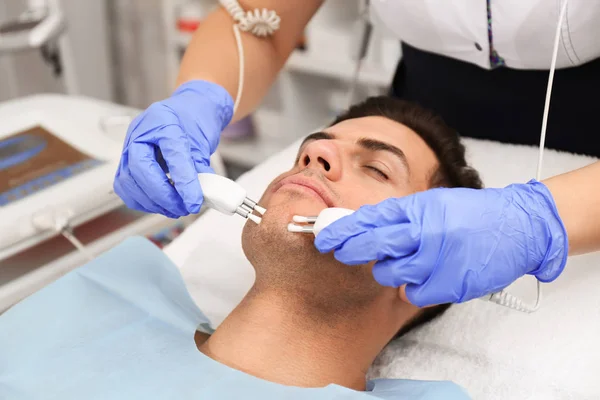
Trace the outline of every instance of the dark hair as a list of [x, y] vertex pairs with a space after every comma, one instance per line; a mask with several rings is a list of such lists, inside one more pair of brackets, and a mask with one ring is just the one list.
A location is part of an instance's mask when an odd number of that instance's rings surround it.
[[[439, 169], [432, 174], [430, 180], [431, 187], [462, 187], [478, 189], [483, 187], [481, 180], [477, 171], [468, 165], [465, 158], [465, 149], [457, 132], [446, 125], [441, 117], [415, 103], [386, 96], [370, 97], [363, 102], [353, 106], [349, 110], [337, 117], [331, 126], [346, 120], [372, 116], [380, 116], [405, 125], [419, 135], [433, 151], [439, 162]], [[442, 304], [424, 309], [416, 316], [402, 327], [395, 337], [399, 337], [441, 315], [449, 308], [451, 304]]]
[[402, 124], [406, 126], [418, 134], [433, 151], [440, 164], [438, 170], [431, 176], [431, 187], [454, 187], [481, 188], [482, 184], [478, 172], [467, 164], [465, 158], [465, 149], [457, 132], [446, 125], [441, 117], [415, 103], [386, 96], [370, 97], [363, 102], [353, 106], [349, 110], [337, 117], [331, 126], [346, 120], [372, 116], [381, 116]]

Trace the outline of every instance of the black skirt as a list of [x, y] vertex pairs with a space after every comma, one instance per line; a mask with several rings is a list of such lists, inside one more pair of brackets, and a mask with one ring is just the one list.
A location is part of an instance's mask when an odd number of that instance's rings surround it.
[[[474, 65], [447, 57], [419, 50], [404, 43], [402, 47], [403, 57], [394, 77], [392, 95], [413, 101], [440, 114], [447, 124], [464, 136], [510, 143], [538, 145], [540, 136], [548, 76], [548, 70], [518, 70], [502, 67], [491, 70], [486, 70]], [[600, 58], [580, 66], [556, 70], [547, 130], [546, 147], [576, 153], [600, 157]]]

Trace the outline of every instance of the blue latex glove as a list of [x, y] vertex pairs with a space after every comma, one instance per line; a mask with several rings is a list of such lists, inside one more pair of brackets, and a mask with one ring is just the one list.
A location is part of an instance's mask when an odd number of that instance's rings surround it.
[[323, 253], [334, 251], [337, 260], [350, 265], [363, 264], [377, 259], [373, 271], [374, 277], [381, 285], [396, 287], [406, 284], [406, 294], [409, 301], [418, 306], [461, 302], [499, 291], [525, 274], [535, 275], [542, 282], [552, 281], [562, 273], [568, 252], [567, 235], [551, 194], [545, 185], [535, 180], [525, 184], [515, 184], [503, 189], [435, 189], [402, 198], [392, 198], [372, 206], [364, 206], [354, 213], [335, 222], [320, 232], [315, 241], [316, 247]]
[[[180, 86], [170, 98], [153, 104], [133, 121], [129, 127], [125, 140], [121, 160], [114, 180], [114, 189], [129, 208], [152, 213], [158, 213], [173, 218], [199, 212], [203, 199], [202, 191], [196, 174], [203, 172], [214, 172], [210, 166], [209, 158], [216, 150], [222, 130], [227, 126], [233, 115], [233, 100], [225, 89], [214, 83], [203, 81], [190, 81]], [[170, 184], [166, 174], [167, 170], [175, 186]]]

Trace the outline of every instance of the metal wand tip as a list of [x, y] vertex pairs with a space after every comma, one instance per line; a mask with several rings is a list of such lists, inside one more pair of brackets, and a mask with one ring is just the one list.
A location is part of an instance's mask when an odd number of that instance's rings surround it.
[[289, 232], [300, 233], [313, 233], [313, 226], [311, 225], [303, 225], [305, 226], [296, 225], [292, 223], [288, 224], [287, 228]]

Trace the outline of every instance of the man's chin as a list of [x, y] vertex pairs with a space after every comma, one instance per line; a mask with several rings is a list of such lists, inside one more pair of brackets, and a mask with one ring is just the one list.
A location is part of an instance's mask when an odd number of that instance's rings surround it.
[[275, 257], [281, 261], [288, 256], [299, 257], [306, 256], [314, 252], [316, 256], [318, 252], [314, 245], [314, 235], [306, 233], [297, 233], [289, 232], [287, 228], [288, 224], [292, 222], [293, 215], [317, 215], [321, 211], [313, 206], [308, 205], [303, 207], [291, 207], [287, 206], [273, 207], [268, 208], [262, 219], [262, 222], [258, 225], [251, 221], [247, 221], [244, 227], [242, 235], [242, 240], [243, 248], [247, 258], [252, 262], [259, 258], [268, 257]]
[[307, 216], [312, 215], [318, 215], [318, 213], [310, 212], [304, 212], [296, 210], [291, 210], [286, 207], [281, 209], [268, 209], [266, 213], [262, 216], [262, 222], [257, 224], [249, 220], [246, 223], [244, 227], [244, 231], [248, 230], [249, 232], [256, 233], [260, 233], [262, 235], [271, 235], [273, 241], [277, 241], [282, 240], [286, 237], [292, 238], [305, 237], [315, 240], [312, 235], [289, 232], [287, 228], [289, 224], [293, 222], [293, 215], [303, 215]]

